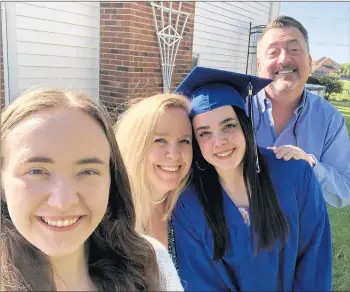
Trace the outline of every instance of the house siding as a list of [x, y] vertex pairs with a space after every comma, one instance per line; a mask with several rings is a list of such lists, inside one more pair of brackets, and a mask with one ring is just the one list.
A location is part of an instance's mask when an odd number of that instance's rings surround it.
[[[194, 26], [193, 54], [199, 55], [197, 65], [214, 68], [244, 73], [246, 70], [250, 22], [252, 22], [252, 26], [259, 25], [265, 25], [272, 19], [278, 16], [279, 10], [279, 3], [261, 2], [196, 2], [196, 12]], [[255, 61], [251, 56], [249, 62], [250, 71], [254, 71]]]
[[8, 31], [13, 33], [7, 35], [8, 39], [9, 59], [9, 77], [10, 97], [11, 101], [22, 91], [32, 87], [39, 86], [65, 88], [69, 88], [83, 91], [90, 95], [96, 100], [98, 99], [99, 81], [99, 3], [69, 2], [29, 2], [15, 3], [7, 2], [6, 6]]

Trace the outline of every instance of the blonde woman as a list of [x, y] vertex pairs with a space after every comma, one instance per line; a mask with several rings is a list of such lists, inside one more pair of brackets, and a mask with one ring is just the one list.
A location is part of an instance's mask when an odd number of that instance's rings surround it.
[[26, 93], [5, 109], [1, 116], [1, 170], [2, 178], [1, 201], [1, 291], [130, 291], [147, 290], [176, 291], [183, 290], [170, 257], [166, 249], [152, 238], [145, 239], [135, 232], [135, 213], [128, 180], [107, 112], [100, 106], [93, 103], [90, 98], [82, 94], [54, 89], [41, 89]]
[[179, 195], [188, 180], [192, 161], [192, 130], [189, 118], [189, 100], [181, 95], [171, 94], [159, 94], [141, 100], [133, 104], [121, 115], [115, 127], [117, 141], [124, 161], [131, 185], [136, 211], [136, 222], [137, 230], [151, 235], [167, 246], [176, 266], [176, 255], [172, 228], [171, 213]]

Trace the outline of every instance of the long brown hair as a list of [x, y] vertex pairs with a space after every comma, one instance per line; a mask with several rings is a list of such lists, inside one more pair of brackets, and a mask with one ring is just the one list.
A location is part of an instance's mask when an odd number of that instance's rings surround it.
[[[90, 98], [81, 93], [66, 90], [50, 89], [40, 89], [25, 93], [6, 108], [1, 115], [1, 145], [11, 130], [18, 122], [35, 112], [60, 106], [76, 108], [89, 115], [98, 121], [105, 133], [111, 147], [110, 168], [111, 184], [107, 211], [103, 219], [90, 237], [86, 244], [89, 274], [93, 282], [100, 290], [111, 291], [160, 290], [159, 273], [155, 252], [149, 242], [135, 231], [135, 212], [128, 179], [108, 114], [103, 106], [94, 104]], [[6, 203], [1, 200], [1, 234], [2, 238], [1, 265], [2, 269], [1, 278], [2, 289], [9, 291], [55, 291], [56, 287], [53, 278], [53, 269], [46, 255], [27, 241], [17, 230], [11, 220]], [[3, 162], [3, 150], [0, 161]]]

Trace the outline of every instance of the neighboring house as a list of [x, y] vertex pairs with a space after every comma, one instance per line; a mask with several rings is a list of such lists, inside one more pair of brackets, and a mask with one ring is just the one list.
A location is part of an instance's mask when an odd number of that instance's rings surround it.
[[330, 58], [324, 56], [324, 57], [321, 58], [313, 62], [312, 67], [312, 72], [315, 73], [324, 75], [328, 75], [330, 73], [336, 72], [340, 70], [340, 64], [339, 64]]
[[[151, 2], [1, 2], [1, 14], [3, 57], [1, 76], [4, 83], [4, 92], [5, 104], [11, 103], [23, 90], [36, 86], [49, 86], [82, 90], [91, 95], [94, 100], [103, 102], [111, 112], [128, 97], [144, 96], [162, 91], [163, 82], [160, 55], [155, 29], [154, 17]], [[253, 25], [265, 25], [279, 14], [279, 2], [191, 2], [183, 1], [181, 11], [190, 15], [181, 40], [172, 77], [171, 89], [175, 88], [191, 69], [195, 65], [224, 69], [244, 73], [248, 62], [249, 66], [248, 73], [255, 74], [255, 61], [254, 54], [247, 59], [250, 22]], [[162, 1], [156, 3], [172, 10], [173, 18], [179, 8], [179, 2]], [[158, 23], [162, 17], [157, 16]]]

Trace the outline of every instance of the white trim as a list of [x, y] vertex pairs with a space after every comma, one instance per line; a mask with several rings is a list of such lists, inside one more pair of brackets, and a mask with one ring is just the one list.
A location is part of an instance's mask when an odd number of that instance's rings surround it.
[[268, 22], [269, 24], [272, 20], [272, 16], [273, 4], [272, 2], [268, 3], [270, 4], [269, 7], [269, 11]]
[[97, 47], [98, 53], [97, 60], [98, 64], [97, 73], [97, 96], [95, 97], [96, 99], [96, 103], [99, 103], [100, 101], [100, 95], [99, 97], [100, 91], [100, 70], [101, 64], [100, 59], [100, 55], [101, 39], [100, 41], [101, 35], [101, 28], [100, 21], [101, 11], [100, 2], [98, 2], [97, 8], [98, 16], [97, 14], [98, 28], [98, 49]]
[[2, 42], [3, 62], [3, 71], [4, 77], [3, 75], [4, 81], [4, 95], [5, 107], [9, 105], [10, 103], [9, 87], [9, 83], [8, 58], [8, 54], [7, 56], [8, 51], [7, 46], [8, 46], [7, 39], [7, 28], [6, 7], [6, 3], [4, 2], [0, 2], [1, 15], [2, 23], [2, 29], [1, 33], [2, 37]]
[[17, 45], [16, 22], [16, 8], [17, 2], [5, 2], [6, 12], [6, 39], [7, 37], [6, 44], [7, 53], [6, 55], [7, 59], [8, 81], [8, 92], [9, 104], [18, 97], [19, 93], [18, 84], [18, 61]]

